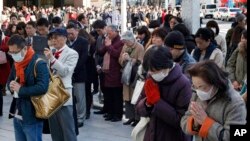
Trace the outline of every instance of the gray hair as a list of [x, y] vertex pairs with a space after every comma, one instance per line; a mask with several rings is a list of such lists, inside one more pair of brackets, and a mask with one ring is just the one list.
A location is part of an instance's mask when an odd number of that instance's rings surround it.
[[135, 39], [134, 35], [132, 31], [125, 31], [121, 36], [121, 40], [124, 40], [135, 41]]
[[106, 26], [112, 29], [111, 30], [115, 32], [119, 32], [118, 27], [115, 25], [111, 24], [111, 25]]

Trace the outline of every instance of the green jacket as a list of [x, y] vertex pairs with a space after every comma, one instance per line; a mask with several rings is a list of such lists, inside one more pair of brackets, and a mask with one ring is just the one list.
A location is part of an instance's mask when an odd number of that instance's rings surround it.
[[229, 78], [232, 82], [235, 81], [236, 81], [243, 85], [243, 81], [245, 80], [247, 73], [247, 58], [242, 55], [239, 51], [239, 47], [237, 47], [230, 58], [229, 59], [227, 63], [226, 69], [229, 73]]

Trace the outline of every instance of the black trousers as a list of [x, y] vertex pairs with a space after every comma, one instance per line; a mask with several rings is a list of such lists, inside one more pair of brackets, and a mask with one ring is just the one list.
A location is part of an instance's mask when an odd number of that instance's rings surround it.
[[93, 96], [91, 92], [91, 83], [87, 82], [85, 83], [86, 97], [86, 114], [89, 115], [90, 115], [90, 111], [93, 100]]
[[107, 108], [107, 113], [114, 117], [121, 118], [122, 118], [123, 112], [123, 98], [122, 91], [123, 91], [122, 87], [105, 87], [104, 90], [104, 104], [106, 104]]
[[135, 109], [135, 105], [131, 104], [131, 101], [125, 101], [125, 114], [126, 118], [130, 119], [134, 119], [139, 121], [140, 119], [140, 115], [139, 117], [138, 113], [136, 113]]
[[105, 74], [101, 73], [99, 75], [99, 80], [100, 84], [99, 82], [101, 93], [102, 91], [103, 97], [103, 101], [104, 99], [103, 104], [103, 108], [102, 109], [104, 113], [108, 113], [108, 110], [107, 105], [108, 107], [107, 98], [107, 93], [108, 93], [106, 88], [104, 86], [104, 75]]
[[98, 74], [96, 72], [96, 77], [93, 78], [93, 84], [94, 92], [98, 92], [99, 90], [99, 81]]
[[74, 89], [72, 89], [72, 96], [73, 106], [72, 104], [73, 110], [73, 115], [75, 127], [76, 136], [77, 135], [79, 134], [78, 124], [77, 119], [76, 103], [76, 100], [77, 102], [76, 97], [74, 94]]
[[0, 117], [3, 113], [3, 92], [2, 94], [3, 87], [4, 86], [0, 85]]

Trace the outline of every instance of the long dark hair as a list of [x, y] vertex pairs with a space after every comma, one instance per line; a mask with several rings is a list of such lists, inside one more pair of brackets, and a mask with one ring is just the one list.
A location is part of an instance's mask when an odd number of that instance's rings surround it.
[[151, 33], [150, 32], [146, 26], [141, 26], [137, 29], [137, 33], [140, 34], [145, 34], [145, 36], [143, 46], [145, 47], [151, 37]]

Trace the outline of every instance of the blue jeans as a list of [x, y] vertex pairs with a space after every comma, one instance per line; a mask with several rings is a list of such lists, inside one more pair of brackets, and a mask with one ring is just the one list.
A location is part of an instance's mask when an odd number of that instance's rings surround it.
[[27, 124], [23, 123], [23, 121], [19, 119], [15, 118], [14, 119], [13, 121], [14, 125], [15, 137], [16, 141], [42, 141], [42, 137], [43, 123], [42, 121], [38, 121], [37, 123], [31, 124]]

